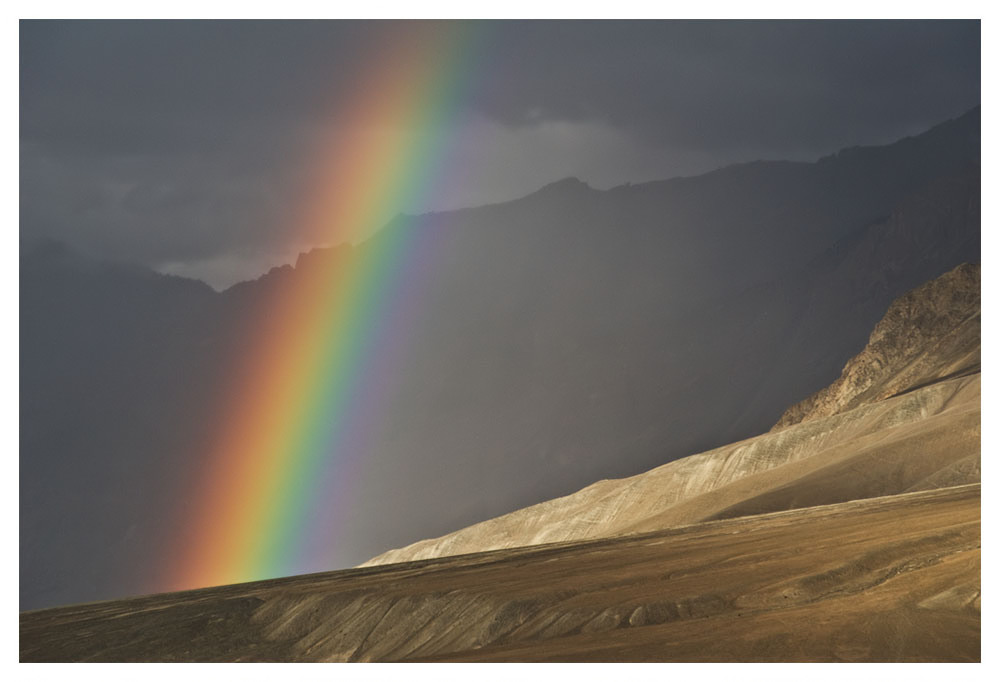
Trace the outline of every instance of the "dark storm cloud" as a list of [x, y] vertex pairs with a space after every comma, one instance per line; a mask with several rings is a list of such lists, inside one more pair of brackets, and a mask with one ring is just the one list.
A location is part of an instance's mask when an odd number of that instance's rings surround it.
[[832, 144], [898, 135], [902, 127], [923, 128], [972, 106], [979, 100], [979, 27], [977, 22], [794, 22], [737, 21], [731, 22], [616, 22], [520, 23], [499, 34], [498, 45], [506, 45], [495, 83], [480, 97], [489, 112], [517, 124], [552, 118], [601, 120], [644, 138], [673, 146], [724, 151], [749, 145], [781, 151], [800, 149], [822, 153]]
[[[590, 22], [494, 22], [485, 28], [474, 51], [475, 77], [463, 116], [479, 122], [462, 136], [464, 159], [504, 159], [504, 167], [478, 171], [490, 187], [456, 186], [444, 205], [504, 200], [534, 188], [528, 184], [576, 173], [597, 184], [704, 171], [721, 164], [761, 157], [811, 158], [853, 144], [886, 142], [961, 113], [979, 102], [979, 23], [967, 22]], [[395, 29], [391, 22], [21, 22], [21, 236], [42, 234], [64, 239], [94, 251], [153, 264], [282, 251], [303, 181], [304, 165], [322, 129], [341, 124], [336, 113], [348, 108], [363, 59]]]
[[[45, 135], [106, 151], [154, 150], [178, 143], [202, 145], [247, 122], [291, 123], [314, 110], [346, 83], [356, 64], [359, 32], [342, 23], [282, 22], [26, 22], [22, 24], [22, 57], [23, 133], [28, 136]], [[73, 105], [73, 117], [65, 108], [58, 105]]]

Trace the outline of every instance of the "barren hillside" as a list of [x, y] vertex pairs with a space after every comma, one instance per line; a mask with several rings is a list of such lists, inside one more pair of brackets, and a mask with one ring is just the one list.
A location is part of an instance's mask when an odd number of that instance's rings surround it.
[[384, 553], [363, 565], [374, 565], [559, 541], [583, 540], [672, 527], [712, 519], [782, 510], [975, 482], [980, 478], [979, 266], [964, 265], [896, 300], [874, 331], [868, 346], [846, 365], [843, 376], [832, 386], [785, 414], [783, 425], [802, 410], [808, 417], [801, 423], [670, 463], [627, 479], [600, 481], [572, 495], [535, 505], [446, 535]]

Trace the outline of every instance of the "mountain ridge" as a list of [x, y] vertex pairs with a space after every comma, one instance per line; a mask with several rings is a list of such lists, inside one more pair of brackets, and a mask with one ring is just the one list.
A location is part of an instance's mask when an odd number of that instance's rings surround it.
[[[785, 168], [797, 168], [820, 167], [842, 161], [849, 157], [853, 159], [873, 154], [881, 155], [894, 148], [906, 147], [918, 144], [929, 137], [942, 137], [959, 129], [958, 137], [964, 137], [963, 122], [975, 120], [978, 124], [981, 114], [981, 107], [974, 107], [965, 113], [931, 127], [923, 133], [904, 137], [885, 145], [870, 145], [847, 147], [812, 161], [758, 160], [731, 164], [702, 173], [641, 182], [629, 182], [603, 190], [594, 188], [576, 176], [568, 176], [549, 183], [521, 197], [483, 205], [410, 216], [398, 216], [385, 227], [390, 227], [396, 220], [417, 219], [429, 216], [438, 217], [503, 206], [554, 195], [567, 191], [577, 193], [600, 194], [630, 192], [636, 193], [672, 185], [690, 182], [699, 182], [722, 175], [742, 173], [749, 169], [762, 167]], [[312, 248], [299, 254], [297, 261], [337, 249], [350, 246], [345, 244]], [[298, 267], [298, 263], [291, 267]]]

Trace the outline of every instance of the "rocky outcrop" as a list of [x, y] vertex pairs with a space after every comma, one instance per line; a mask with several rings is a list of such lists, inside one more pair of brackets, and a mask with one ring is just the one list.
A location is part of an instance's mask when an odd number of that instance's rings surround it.
[[884, 399], [949, 376], [978, 371], [980, 364], [980, 287], [981, 269], [979, 265], [963, 264], [951, 271], [911, 291], [894, 301], [883, 318], [876, 326], [865, 349], [847, 363], [838, 381], [787, 409], [772, 430], [780, 429], [805, 421], [843, 412], [859, 405]]

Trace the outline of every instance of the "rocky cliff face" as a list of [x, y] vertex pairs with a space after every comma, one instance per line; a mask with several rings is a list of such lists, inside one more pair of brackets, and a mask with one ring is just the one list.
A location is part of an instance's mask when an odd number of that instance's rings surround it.
[[672, 462], [631, 478], [601, 481], [571, 495], [535, 505], [469, 527], [447, 535], [386, 552], [363, 565], [377, 565], [545, 543], [591, 539], [657, 530], [723, 518], [729, 518], [974, 483], [980, 480], [979, 266], [963, 265], [897, 299], [874, 331], [867, 349], [849, 362], [841, 378], [794, 414], [801, 418], [769, 433]]
[[979, 265], [964, 264], [895, 300], [883, 318], [876, 326], [865, 349], [847, 363], [838, 381], [787, 409], [772, 431], [802, 422], [839, 413], [865, 403], [875, 402], [945, 377], [978, 371], [980, 364], [980, 285], [981, 269]]

